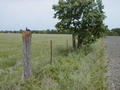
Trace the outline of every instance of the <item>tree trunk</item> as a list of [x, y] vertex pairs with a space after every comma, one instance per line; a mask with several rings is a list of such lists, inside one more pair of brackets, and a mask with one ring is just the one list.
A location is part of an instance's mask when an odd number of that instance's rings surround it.
[[78, 35], [78, 47], [76, 48], [80, 49], [82, 46], [82, 40], [80, 39], [80, 35]]
[[73, 48], [75, 52], [76, 50], [76, 36], [74, 32], [72, 35], [73, 43]]

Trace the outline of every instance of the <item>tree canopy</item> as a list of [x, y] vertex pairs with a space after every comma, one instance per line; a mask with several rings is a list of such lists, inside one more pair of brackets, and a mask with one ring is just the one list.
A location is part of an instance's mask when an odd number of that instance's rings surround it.
[[105, 18], [105, 16], [103, 10], [104, 7], [102, 3], [102, 0], [59, 0], [58, 4], [53, 6], [54, 11], [55, 9], [55, 13], [54, 17], [59, 19], [59, 21], [56, 25], [57, 30], [60, 31], [65, 31], [69, 32], [74, 33], [77, 35], [78, 39], [78, 46], [79, 48], [82, 44], [86, 44], [85, 45], [89, 43], [91, 43], [102, 36], [106, 29], [106, 27], [103, 22], [103, 21]]

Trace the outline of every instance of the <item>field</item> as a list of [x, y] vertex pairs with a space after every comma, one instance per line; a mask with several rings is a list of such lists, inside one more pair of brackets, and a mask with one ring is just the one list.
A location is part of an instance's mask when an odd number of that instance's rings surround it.
[[[22, 48], [22, 35], [20, 34], [0, 34], [0, 89], [3, 90], [107, 90], [106, 79], [105, 74], [107, 70], [107, 61], [104, 55], [104, 45], [102, 40], [97, 40], [97, 42], [93, 44], [89, 47], [83, 47], [80, 51], [74, 52], [73, 53], [72, 46], [72, 39], [71, 35], [41, 34], [33, 34], [32, 37], [32, 44], [31, 48], [32, 50], [31, 54], [32, 76], [32, 80], [27, 80], [25, 83], [23, 80], [23, 75]], [[54, 41], [53, 42], [53, 63], [52, 65], [48, 64], [50, 63], [50, 40]], [[69, 45], [69, 52], [67, 52], [66, 44], [68, 39]]]

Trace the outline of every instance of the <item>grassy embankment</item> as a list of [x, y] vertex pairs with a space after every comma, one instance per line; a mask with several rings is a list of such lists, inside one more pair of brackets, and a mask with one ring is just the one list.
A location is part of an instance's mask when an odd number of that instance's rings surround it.
[[[32, 80], [29, 80], [25, 82], [23, 82], [22, 77], [23, 70], [22, 57], [22, 39], [20, 34], [0, 34], [0, 90], [51, 90], [107, 90], [107, 88], [105, 85], [106, 80], [105, 75], [105, 73], [107, 69], [107, 60], [105, 59], [104, 52], [104, 45], [102, 40], [98, 40], [97, 42], [86, 48], [83, 47], [79, 53], [76, 53], [72, 52], [71, 47], [72, 47], [71, 42], [71, 36], [69, 35], [35, 35], [35, 33], [32, 37], [32, 54], [31, 58], [33, 77], [32, 75]], [[53, 65], [49, 65], [50, 57], [50, 48], [49, 44], [50, 40], [53, 40]], [[67, 53], [66, 46], [66, 40], [69, 40], [69, 53]]]

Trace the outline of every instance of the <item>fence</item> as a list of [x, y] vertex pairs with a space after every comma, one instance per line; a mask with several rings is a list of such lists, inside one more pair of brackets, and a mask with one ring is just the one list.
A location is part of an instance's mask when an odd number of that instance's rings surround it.
[[[25, 31], [22, 33], [23, 45], [23, 57], [24, 71], [24, 80], [25, 80], [31, 77], [32, 76], [31, 63], [31, 38], [32, 36], [30, 31]], [[50, 64], [54, 63], [53, 62], [53, 42], [54, 41], [50, 40]], [[66, 48], [67, 52], [68, 54], [69, 52], [69, 51], [68, 47], [69, 49], [68, 40], [66, 40], [66, 46], [67, 50]]]

